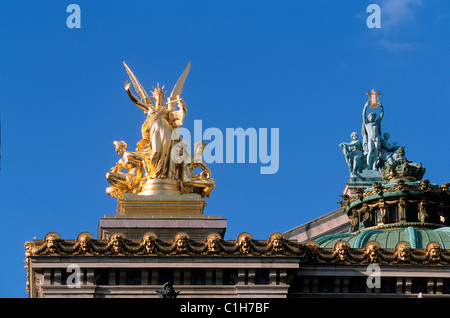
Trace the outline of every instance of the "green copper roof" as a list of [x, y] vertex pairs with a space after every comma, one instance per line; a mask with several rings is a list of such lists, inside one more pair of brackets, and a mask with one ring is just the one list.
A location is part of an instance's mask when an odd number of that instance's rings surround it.
[[404, 241], [409, 243], [411, 248], [422, 249], [426, 247], [429, 242], [436, 242], [440, 244], [443, 249], [450, 249], [450, 227], [443, 227], [435, 229], [423, 228], [410, 226], [405, 228], [389, 228], [385, 229], [375, 228], [364, 230], [357, 234], [352, 234], [348, 233], [329, 235], [319, 238], [315, 240], [321, 248], [333, 248], [338, 241], [345, 241], [349, 243], [350, 247], [355, 248], [364, 248], [369, 241], [375, 241], [379, 243], [382, 248], [394, 248], [398, 242]]

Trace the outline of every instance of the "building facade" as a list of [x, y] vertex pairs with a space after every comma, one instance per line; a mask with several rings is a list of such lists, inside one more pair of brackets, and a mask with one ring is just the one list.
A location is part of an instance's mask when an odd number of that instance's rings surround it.
[[[450, 199], [449, 184], [437, 185], [422, 179], [426, 169], [404, 158], [404, 149], [388, 143], [386, 135], [381, 139], [380, 119], [384, 113], [382, 104], [369, 106], [382, 108], [380, 118], [366, 114], [367, 103], [363, 112], [363, 143], [354, 132], [351, 142], [341, 144], [351, 175], [340, 201], [340, 208], [312, 221], [284, 233], [275, 232], [267, 238], [255, 238], [249, 233], [241, 233], [235, 240], [223, 240], [227, 221], [220, 216], [203, 214], [207, 199], [215, 188], [215, 181], [202, 158], [203, 143], [195, 144], [195, 154], [187, 154], [185, 140], [173, 138], [173, 131], [183, 123], [186, 107], [180, 95], [190, 67], [185, 68], [166, 103], [162, 88], [156, 88], [150, 98], [126, 64], [125, 68], [140, 99], [131, 92], [129, 82], [125, 87], [133, 103], [148, 112], [136, 151], [131, 152], [124, 141], [113, 142], [121, 158], [107, 174], [107, 194], [117, 199], [117, 213], [100, 219], [97, 239], [91, 233], [83, 232], [76, 238], [63, 238], [56, 232], [48, 233], [44, 238], [26, 242], [27, 290], [31, 298], [79, 297], [88, 298], [153, 298], [164, 297], [195, 298], [247, 298], [358, 297], [450, 297]], [[203, 172], [193, 173], [198, 166]]]

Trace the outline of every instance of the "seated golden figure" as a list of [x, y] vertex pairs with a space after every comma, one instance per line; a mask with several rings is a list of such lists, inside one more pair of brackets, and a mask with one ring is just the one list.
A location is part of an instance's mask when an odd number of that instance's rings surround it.
[[[112, 185], [106, 189], [107, 194], [111, 196], [121, 198], [125, 192], [140, 192], [140, 184], [143, 174], [143, 168], [146, 164], [145, 159], [136, 153], [132, 152], [126, 151], [127, 145], [124, 141], [114, 141], [117, 153], [122, 156], [122, 157], [112, 169], [106, 175], [107, 181]], [[128, 172], [121, 172], [122, 169], [126, 169]]]

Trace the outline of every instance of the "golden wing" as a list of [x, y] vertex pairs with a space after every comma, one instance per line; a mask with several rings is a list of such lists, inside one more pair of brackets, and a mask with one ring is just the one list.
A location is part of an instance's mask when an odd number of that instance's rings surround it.
[[169, 104], [177, 101], [177, 97], [182, 94], [184, 84], [191, 67], [191, 63], [190, 60], [187, 66], [179, 78], [174, 87], [168, 99], [168, 102]]
[[129, 76], [134, 88], [138, 94], [141, 98], [141, 102], [143, 102], [153, 106], [152, 102], [149, 95], [147, 93], [136, 77], [131, 70], [123, 60], [123, 63]]

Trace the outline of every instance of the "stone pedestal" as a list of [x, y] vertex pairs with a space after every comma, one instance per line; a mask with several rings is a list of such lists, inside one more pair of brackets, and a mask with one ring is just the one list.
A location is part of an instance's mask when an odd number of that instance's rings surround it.
[[108, 239], [114, 233], [118, 232], [124, 234], [127, 239], [138, 240], [146, 233], [151, 232], [155, 233], [160, 240], [172, 240], [176, 234], [182, 232], [187, 233], [192, 240], [204, 240], [207, 235], [211, 233], [217, 233], [224, 237], [226, 229], [226, 220], [216, 215], [203, 215], [204, 208], [206, 205], [205, 199], [197, 194], [174, 194], [170, 188], [163, 185], [158, 185], [158, 189], [151, 189], [153, 195], [147, 195], [128, 193], [118, 200], [117, 205], [117, 213], [114, 215], [106, 215], [99, 220], [99, 230], [98, 235], [99, 239]]
[[343, 193], [352, 196], [355, 194], [354, 191], [355, 188], [360, 188], [364, 189], [368, 188], [372, 186], [374, 182], [385, 183], [381, 177], [380, 173], [375, 170], [363, 170], [362, 173], [351, 173], [350, 178], [345, 187]]

